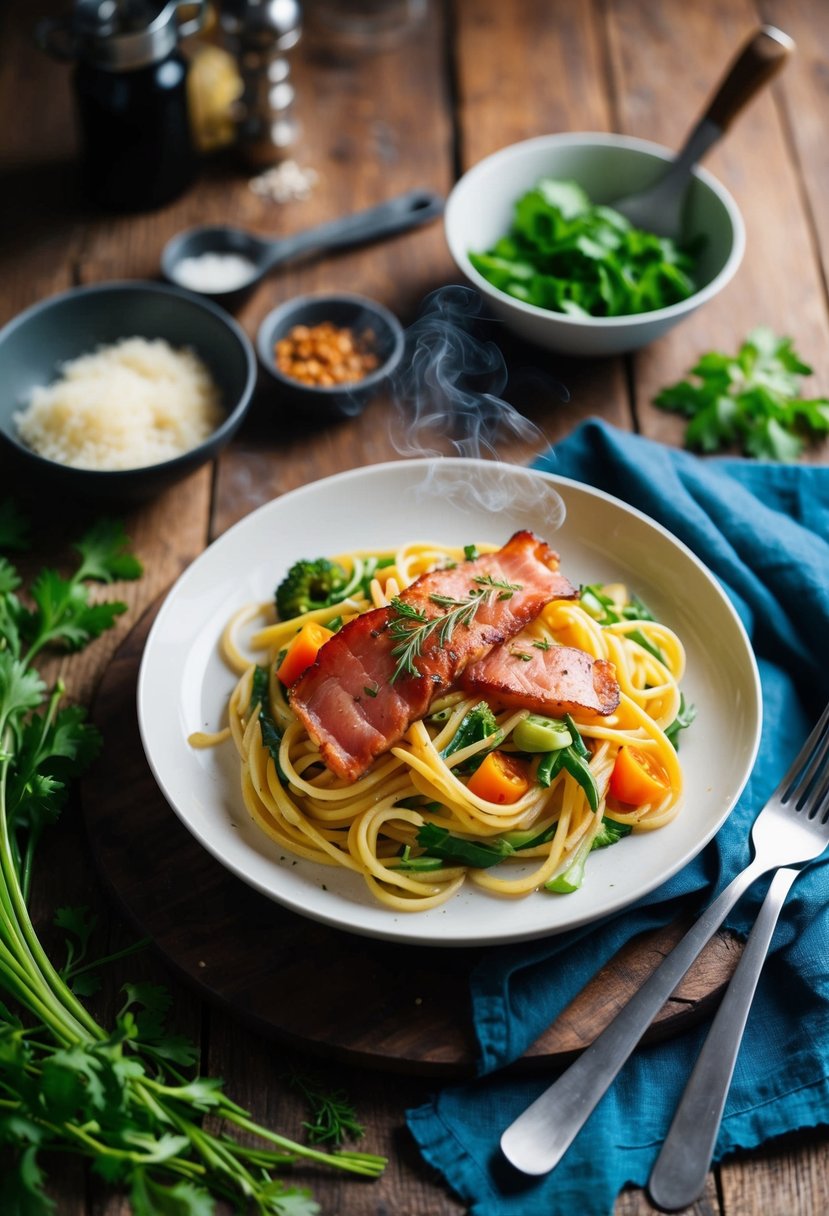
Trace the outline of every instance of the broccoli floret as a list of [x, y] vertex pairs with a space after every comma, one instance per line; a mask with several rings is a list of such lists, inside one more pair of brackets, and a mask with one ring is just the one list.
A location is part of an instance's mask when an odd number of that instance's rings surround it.
[[326, 558], [300, 560], [293, 565], [275, 591], [275, 602], [278, 615], [281, 620], [291, 619], [310, 611], [328, 606], [342, 598], [343, 591], [347, 584], [346, 572], [342, 567]]

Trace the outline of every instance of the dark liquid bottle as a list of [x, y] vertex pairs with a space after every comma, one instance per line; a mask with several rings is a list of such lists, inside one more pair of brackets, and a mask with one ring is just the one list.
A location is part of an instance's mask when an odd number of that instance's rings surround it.
[[199, 11], [196, 18], [178, 23], [179, 0], [76, 0], [71, 18], [41, 24], [37, 31], [42, 47], [59, 58], [75, 60], [74, 91], [81, 138], [83, 179], [89, 198], [104, 208], [121, 211], [150, 211], [179, 196], [193, 180], [198, 165], [189, 120], [187, 89], [187, 62], [178, 49], [179, 39], [201, 26], [203, 3], [186, 6]]
[[74, 85], [83, 146], [83, 176], [88, 195], [104, 207], [122, 211], [155, 209], [181, 194], [195, 177], [196, 158], [190, 131], [186, 90], [187, 63], [177, 51], [158, 63], [123, 73], [112, 73], [82, 62], [75, 71]]

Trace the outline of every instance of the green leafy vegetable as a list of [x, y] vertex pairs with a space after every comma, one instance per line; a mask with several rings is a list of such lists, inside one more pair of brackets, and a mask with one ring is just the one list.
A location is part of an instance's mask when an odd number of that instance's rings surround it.
[[488, 251], [469, 253], [470, 263], [497, 288], [531, 305], [575, 316], [617, 316], [644, 313], [676, 303], [692, 295], [697, 288], [692, 278], [694, 251], [668, 239], [634, 228], [623, 216], [609, 207], [592, 204], [584, 190], [575, 182], [545, 178], [516, 202], [511, 230]]
[[625, 620], [638, 620], [651, 621], [655, 619], [650, 611], [640, 598], [633, 594], [623, 606], [619, 606], [600, 584], [589, 584], [581, 586], [579, 595], [581, 604], [598, 623], [604, 625], [615, 623]]
[[447, 829], [433, 823], [425, 823], [418, 831], [416, 837], [417, 843], [431, 855], [451, 864], [470, 866], [474, 868], [488, 868], [499, 863], [514, 853], [513, 847], [503, 838], [485, 842], [453, 835]]
[[478, 767], [487, 752], [498, 745], [502, 740], [503, 736], [491, 707], [486, 701], [481, 701], [465, 714], [454, 736], [442, 751], [441, 755], [445, 758], [475, 743], [481, 742], [486, 739], [490, 739], [490, 747], [477, 753], [462, 768], [467, 771]]
[[611, 846], [632, 832], [631, 824], [624, 824], [604, 816], [600, 829], [591, 842], [591, 851]]
[[[583, 586], [580, 590], [580, 602], [585, 609], [599, 624], [607, 625], [623, 621], [651, 621], [655, 619], [644, 603], [635, 595], [631, 596], [628, 602], [621, 607], [597, 584]], [[641, 630], [633, 629], [626, 635], [632, 640], [636, 642], [661, 662], [665, 664], [665, 657]]]
[[[107, 1031], [81, 1002], [93, 985], [89, 952], [95, 922], [83, 908], [59, 908], [55, 920], [65, 936], [66, 963], [60, 972], [47, 955], [36, 933], [27, 904], [35, 847], [43, 830], [61, 814], [70, 781], [84, 771], [97, 752], [100, 738], [80, 707], [60, 707], [64, 685], [48, 690], [32, 661], [46, 647], [75, 651], [110, 626], [124, 605], [90, 602], [89, 583], [136, 577], [141, 572], [119, 525], [106, 522], [88, 531], [77, 546], [81, 563], [69, 578], [43, 570], [28, 588], [27, 607], [19, 594], [21, 578], [7, 559], [0, 558], [0, 995], [0, 1190], [0, 1211], [28, 1216], [50, 1216], [56, 1209], [48, 1193], [42, 1158], [48, 1151], [71, 1152], [93, 1163], [97, 1175], [124, 1191], [136, 1216], [210, 1216], [218, 1199], [229, 1200], [237, 1209], [275, 1216], [313, 1216], [319, 1209], [306, 1190], [287, 1185], [273, 1174], [301, 1157], [365, 1176], [376, 1176], [384, 1166], [383, 1158], [356, 1152], [331, 1153], [300, 1144], [258, 1124], [223, 1092], [222, 1082], [193, 1073], [198, 1054], [191, 1043], [166, 1028], [170, 998], [165, 989], [149, 984], [124, 985], [124, 1000]], [[0, 509], [0, 538], [17, 545], [25, 534], [9, 509]], [[204, 1126], [209, 1113], [218, 1130]]]
[[784, 462], [793, 461], [801, 454], [807, 442], [829, 434], [829, 398], [806, 399], [800, 396], [800, 379], [813, 371], [794, 351], [791, 338], [779, 338], [766, 326], [752, 330], [734, 357], [714, 351], [704, 355], [689, 374], [698, 380], [683, 380], [662, 390], [653, 401], [658, 407], [684, 415], [690, 420], [685, 431], [685, 446], [708, 453], [736, 444], [748, 456]]
[[584, 742], [571, 715], [565, 713], [564, 720], [572, 741], [568, 746], [547, 752], [541, 757], [536, 774], [536, 779], [541, 786], [548, 787], [564, 768], [582, 788], [587, 798], [589, 806], [594, 813], [598, 810], [600, 799], [599, 789], [589, 765], [590, 751]]
[[252, 684], [249, 711], [256, 712], [258, 706], [258, 715], [262, 740], [272, 759], [281, 782], [285, 784], [287, 779], [280, 765], [279, 754], [282, 741], [282, 735], [270, 711], [269, 692], [269, 674], [267, 668], [258, 664], [255, 669]]
[[690, 726], [696, 716], [696, 710], [695, 706], [687, 704], [681, 692], [679, 709], [675, 720], [665, 731], [666, 736], [672, 744], [675, 750], [679, 750], [679, 733]]

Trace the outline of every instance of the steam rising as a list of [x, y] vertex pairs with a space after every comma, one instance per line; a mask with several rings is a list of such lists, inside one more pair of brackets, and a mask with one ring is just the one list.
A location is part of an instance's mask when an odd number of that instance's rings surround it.
[[[478, 505], [491, 512], [506, 510], [532, 513], [536, 523], [541, 512], [548, 530], [561, 525], [565, 507], [556, 492], [528, 472], [516, 482], [517, 467], [499, 464], [498, 443], [508, 437], [518, 438], [539, 451], [548, 445], [543, 432], [502, 397], [510, 377], [499, 345], [478, 335], [483, 327], [483, 298], [471, 288], [454, 285], [438, 289], [424, 299], [419, 317], [407, 330], [405, 352], [393, 384], [398, 416], [396, 433], [391, 434], [396, 449], [402, 457], [433, 457], [436, 462], [427, 489], [458, 505]], [[455, 456], [488, 461], [486, 468], [472, 482], [461, 478], [452, 458], [446, 456], [447, 439]], [[557, 393], [566, 399], [567, 390], [556, 384]]]
[[460, 286], [449, 286], [433, 292], [424, 300], [420, 317], [407, 329], [405, 353], [395, 380], [396, 397], [403, 413], [401, 433], [395, 437], [395, 446], [403, 457], [445, 456], [445, 446], [435, 447], [435, 436], [448, 437], [457, 456], [497, 458], [496, 439], [509, 433], [531, 443], [541, 443], [544, 437], [536, 426], [501, 398], [509, 378], [503, 355], [496, 343], [480, 339], [472, 328], [481, 315], [482, 300], [476, 291]]

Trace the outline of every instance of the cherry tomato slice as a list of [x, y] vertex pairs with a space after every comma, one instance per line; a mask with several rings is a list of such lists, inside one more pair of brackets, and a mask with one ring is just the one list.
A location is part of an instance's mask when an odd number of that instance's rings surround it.
[[619, 801], [627, 804], [638, 805], [660, 801], [670, 789], [670, 778], [664, 766], [650, 752], [632, 745], [623, 745], [619, 750], [609, 784], [609, 793]]
[[526, 764], [502, 752], [496, 750], [489, 753], [476, 771], [472, 774], [467, 785], [470, 792], [487, 801], [501, 805], [508, 805], [517, 801], [526, 793], [530, 786], [530, 781]]

